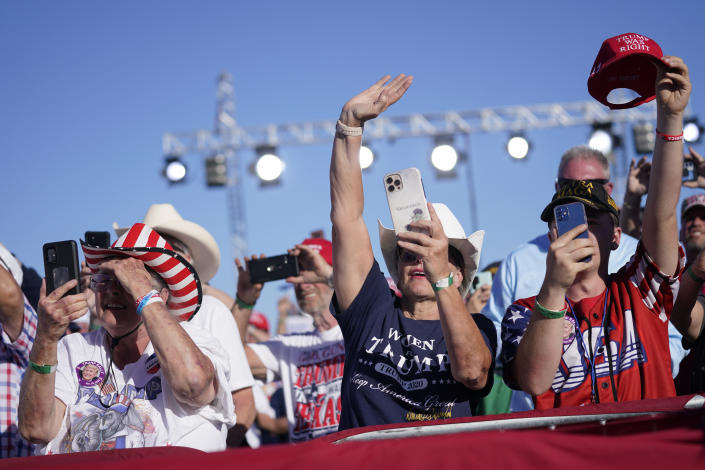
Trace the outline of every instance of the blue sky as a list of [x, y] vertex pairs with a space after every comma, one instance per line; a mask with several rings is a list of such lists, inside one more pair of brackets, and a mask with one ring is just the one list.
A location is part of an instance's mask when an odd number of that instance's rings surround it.
[[[0, 82], [3, 200], [0, 240], [27, 264], [43, 271], [41, 247], [44, 242], [80, 238], [85, 230], [110, 230], [114, 221], [124, 226], [140, 220], [151, 203], [171, 202], [184, 217], [205, 226], [220, 243], [223, 262], [212, 284], [234, 294], [235, 280], [230, 246], [226, 190], [205, 189], [202, 155], [185, 156], [194, 174], [186, 185], [169, 187], [160, 175], [163, 162], [161, 140], [163, 133], [213, 128], [216, 76], [223, 70], [234, 75], [237, 123], [244, 127], [299, 121], [336, 119], [343, 102], [385, 74], [412, 73], [416, 80], [404, 99], [388, 111], [389, 115], [589, 100], [586, 78], [603, 39], [631, 31], [656, 39], [665, 53], [682, 56], [689, 66], [694, 87], [690, 109], [696, 116], [703, 108], [705, 58], [701, 24], [705, 7], [698, 1], [679, 2], [677, 8], [656, 1], [528, 2], [323, 2], [305, 2], [121, 2], [117, 4], [77, 1], [0, 2], [0, 56], [4, 62]], [[479, 134], [472, 137], [471, 149], [479, 227], [487, 231], [481, 265], [503, 257], [510, 249], [546, 230], [538, 215], [551, 196], [557, 160], [568, 147], [586, 142], [588, 128], [565, 128], [529, 132], [533, 150], [525, 162], [510, 161], [504, 150], [507, 134]], [[254, 177], [244, 174], [243, 191], [250, 252], [278, 255], [319, 227], [330, 237], [328, 178], [330, 144], [279, 149], [287, 165], [281, 186], [260, 190]], [[380, 180], [385, 173], [414, 165], [422, 171], [428, 199], [447, 203], [470, 231], [470, 195], [464, 167], [456, 180], [436, 180], [427, 159], [432, 142], [419, 138], [375, 145], [380, 158], [365, 177], [366, 219], [377, 251], [376, 218], [391, 224]], [[267, 285], [258, 308], [274, 319], [281, 282]], [[246, 166], [255, 156], [245, 150], [239, 154]], [[633, 156], [630, 138], [626, 155]]]

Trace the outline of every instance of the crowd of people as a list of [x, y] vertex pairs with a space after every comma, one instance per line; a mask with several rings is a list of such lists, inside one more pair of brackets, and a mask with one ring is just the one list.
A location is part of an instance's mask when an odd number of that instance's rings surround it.
[[[116, 230], [117, 240], [109, 247], [80, 242], [85, 261], [80, 277], [47, 292], [9, 250], [0, 244], [0, 318], [4, 375], [0, 456], [11, 457], [152, 446], [186, 446], [208, 451], [276, 442], [302, 442], [340, 430], [365, 426], [675, 396], [705, 389], [703, 323], [705, 300], [705, 192], [685, 199], [677, 216], [684, 158], [693, 159], [699, 178], [686, 186], [705, 189], [705, 161], [692, 147], [684, 157], [682, 135], [683, 114], [692, 90], [687, 67], [679, 57], [663, 56], [653, 81], [657, 104], [657, 136], [652, 158], [631, 162], [622, 210], [613, 198], [609, 162], [600, 152], [581, 146], [568, 149], [558, 162], [554, 197], [535, 212], [547, 225], [547, 232], [512, 250], [504, 260], [478, 272], [484, 231], [467, 234], [447, 204], [427, 203], [430, 219], [410, 221], [406, 231], [377, 227], [386, 276], [374, 254], [364, 216], [364, 193], [358, 157], [366, 124], [402, 98], [414, 82], [411, 76], [384, 77], [345, 103], [337, 123], [330, 165], [332, 242], [319, 232], [288, 249], [298, 260], [299, 274], [286, 279], [294, 285], [297, 306], [282, 298], [276, 331], [271, 332], [266, 316], [254, 310], [264, 286], [251, 278], [247, 263], [264, 257], [255, 255], [235, 260], [238, 275], [234, 297], [207, 284], [221, 264], [219, 247], [206, 228], [183, 218], [171, 204], [152, 204], [142, 221]], [[573, 201], [584, 205], [587, 222], [559, 234], [554, 208]], [[91, 328], [71, 328], [88, 314]], [[81, 293], [68, 293], [80, 284]]]

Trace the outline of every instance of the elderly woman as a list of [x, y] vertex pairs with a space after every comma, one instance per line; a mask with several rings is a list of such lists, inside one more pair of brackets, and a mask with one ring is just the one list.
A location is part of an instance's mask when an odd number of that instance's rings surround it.
[[459, 222], [444, 204], [428, 204], [431, 219], [411, 222], [408, 232], [396, 233], [380, 226], [380, 243], [388, 270], [402, 294], [400, 298], [392, 293], [374, 257], [363, 215], [364, 200], [359, 156], [364, 122], [377, 116], [400, 98], [411, 85], [412, 77], [400, 75], [390, 81], [388, 76], [348, 101], [343, 107], [336, 129], [330, 171], [333, 235], [334, 296], [333, 307], [344, 336], [346, 355], [342, 394], [342, 411], [339, 429], [378, 424], [470, 416], [474, 401], [488, 393], [492, 385], [496, 337], [492, 323], [480, 315], [469, 315], [462, 301], [476, 270], [484, 233], [479, 231], [467, 238]]

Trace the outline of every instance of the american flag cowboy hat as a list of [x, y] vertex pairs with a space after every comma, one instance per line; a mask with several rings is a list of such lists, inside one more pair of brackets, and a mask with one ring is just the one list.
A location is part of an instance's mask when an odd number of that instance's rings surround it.
[[158, 274], [166, 283], [170, 293], [167, 307], [170, 312], [181, 320], [188, 320], [196, 314], [202, 302], [202, 290], [199, 278], [194, 268], [180, 255], [155, 231], [150, 227], [141, 223], [135, 223], [113, 243], [109, 249], [88, 245], [81, 239], [81, 246], [88, 266], [94, 273], [98, 270], [100, 262], [105, 258], [119, 256], [128, 256], [141, 260], [147, 266]]

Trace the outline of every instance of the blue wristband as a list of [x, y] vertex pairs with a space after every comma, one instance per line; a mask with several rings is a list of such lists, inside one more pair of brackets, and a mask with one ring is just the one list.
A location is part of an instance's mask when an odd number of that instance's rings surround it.
[[142, 314], [142, 310], [150, 303], [158, 301], [163, 301], [158, 291], [156, 290], [152, 290], [137, 300], [137, 307], [136, 312], [140, 317]]

